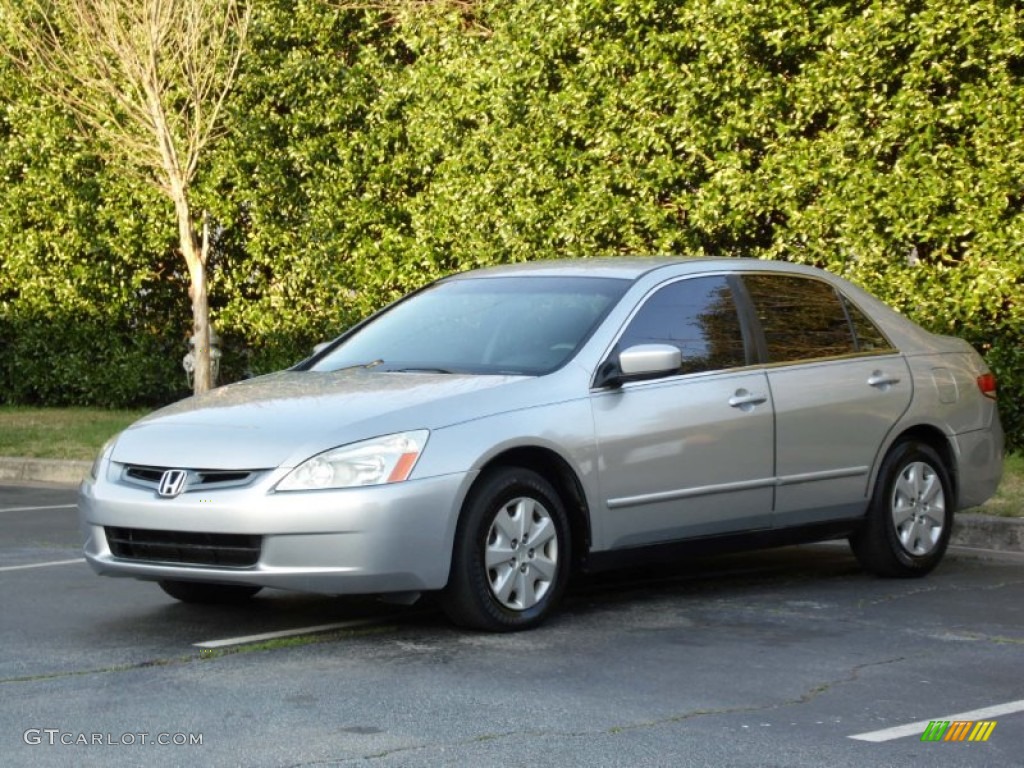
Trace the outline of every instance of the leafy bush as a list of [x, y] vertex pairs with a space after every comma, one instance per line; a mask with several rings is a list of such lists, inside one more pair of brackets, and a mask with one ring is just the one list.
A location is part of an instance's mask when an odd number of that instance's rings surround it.
[[184, 348], [159, 335], [142, 333], [102, 316], [74, 316], [70, 315], [9, 317], [0, 318], [0, 381], [7, 403], [56, 406], [89, 405], [114, 408], [161, 405], [187, 395], [187, 384], [181, 364]]
[[[999, 376], [1002, 414], [1012, 446], [1024, 447], [1024, 191], [1024, 19], [1006, 0], [692, 0], [479, 1], [470, 14], [465, 3], [408, 3], [404, 14], [339, 9], [319, 0], [257, 0], [251, 54], [229, 107], [230, 136], [217, 147], [197, 189], [218, 224], [211, 307], [226, 344], [227, 378], [289, 365], [319, 342], [406, 291], [444, 274], [477, 266], [542, 258], [647, 253], [721, 254], [779, 258], [819, 265], [849, 277], [932, 330], [964, 336], [982, 352]], [[4, 198], [0, 203], [0, 234], [19, 241], [3, 254], [0, 294], [4, 317], [75, 316], [100, 305], [121, 319], [152, 311], [160, 343], [138, 349], [180, 349], [188, 313], [167, 226], [171, 212], [78, 146], [69, 146], [52, 114], [37, 109], [25, 84], [9, 72], [0, 82], [7, 107], [0, 120]]]
[[0, 118], [0, 177], [4, 180], [0, 202], [0, 265], [0, 404], [95, 405], [114, 407], [161, 404], [184, 395], [187, 383], [181, 365], [189, 319], [182, 305], [187, 294], [171, 248], [173, 221], [148, 189], [69, 139], [65, 117], [34, 95], [18, 75], [0, 70], [0, 95], [6, 100]]

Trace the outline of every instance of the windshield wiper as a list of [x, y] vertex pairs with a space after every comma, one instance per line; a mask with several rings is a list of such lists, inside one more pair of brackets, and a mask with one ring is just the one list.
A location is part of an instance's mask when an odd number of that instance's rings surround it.
[[383, 359], [377, 359], [366, 363], [360, 363], [343, 366], [339, 368], [330, 370], [329, 372], [334, 373], [356, 369], [366, 369], [368, 370], [376, 367], [384, 363]]
[[427, 373], [450, 374], [456, 373], [455, 371], [448, 369], [438, 367], [426, 366], [424, 367], [412, 366], [410, 367], [388, 368], [384, 369], [385, 372], [408, 372]]

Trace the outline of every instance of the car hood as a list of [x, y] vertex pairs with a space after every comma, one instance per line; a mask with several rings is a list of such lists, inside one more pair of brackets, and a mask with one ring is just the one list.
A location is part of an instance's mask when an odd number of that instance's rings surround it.
[[294, 465], [319, 452], [359, 440], [400, 431], [437, 428], [514, 407], [523, 397], [494, 392], [534, 381], [529, 377], [427, 374], [423, 373], [379, 373], [359, 369], [334, 372], [301, 372], [287, 371], [219, 388], [166, 407], [132, 425], [118, 437], [111, 457], [114, 462], [151, 466], [217, 469], [263, 469]]

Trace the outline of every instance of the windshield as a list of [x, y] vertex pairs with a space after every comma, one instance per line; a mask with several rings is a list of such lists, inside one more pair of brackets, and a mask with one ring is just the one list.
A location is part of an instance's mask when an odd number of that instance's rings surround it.
[[310, 368], [316, 371], [332, 371], [347, 367], [364, 366], [382, 371], [419, 371], [537, 375], [559, 368], [572, 356], [629, 286], [629, 281], [609, 278], [529, 276], [468, 278], [438, 283], [396, 304], [357, 330]]

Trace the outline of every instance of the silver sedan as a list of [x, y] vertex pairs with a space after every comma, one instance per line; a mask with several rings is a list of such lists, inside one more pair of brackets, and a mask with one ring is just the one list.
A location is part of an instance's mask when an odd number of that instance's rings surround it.
[[694, 553], [846, 537], [865, 568], [884, 576], [921, 576], [937, 566], [947, 548], [955, 510], [984, 502], [1000, 482], [1003, 447], [994, 376], [964, 340], [930, 334], [850, 283], [815, 268], [741, 259], [614, 259], [539, 263], [468, 272], [436, 282], [365, 320], [293, 368], [178, 402], [136, 423], [105, 446], [81, 488], [79, 506], [87, 559], [97, 573], [155, 581], [174, 598], [199, 603], [244, 599], [267, 587], [335, 594], [372, 593], [408, 600], [435, 590], [450, 618], [464, 626], [492, 631], [535, 627], [555, 609], [571, 572], [685, 557]]

